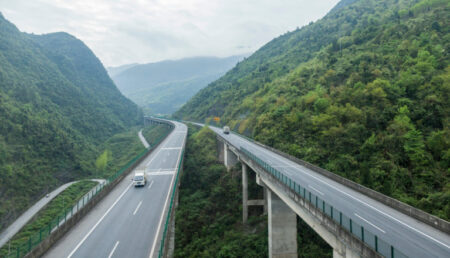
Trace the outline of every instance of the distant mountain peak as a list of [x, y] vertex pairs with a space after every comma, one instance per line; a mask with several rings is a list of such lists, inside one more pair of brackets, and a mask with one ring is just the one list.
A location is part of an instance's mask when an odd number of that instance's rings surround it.
[[224, 74], [245, 57], [243, 56], [233, 56], [224, 58], [211, 56], [198, 56], [172, 60], [167, 60], [144, 64], [132, 64], [108, 69], [110, 75], [122, 93], [134, 101], [139, 105], [150, 110], [151, 113], [162, 114], [170, 114], [180, 107], [192, 96], [199, 90]]

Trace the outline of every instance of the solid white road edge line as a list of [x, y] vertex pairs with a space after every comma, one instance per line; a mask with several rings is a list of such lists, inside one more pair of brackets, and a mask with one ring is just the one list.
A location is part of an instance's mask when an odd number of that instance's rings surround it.
[[109, 255], [108, 258], [111, 258], [119, 243], [119, 241], [117, 241]]
[[134, 183], [132, 183], [128, 185], [128, 186], [122, 193], [118, 198], [112, 205], [98, 221], [85, 236], [80, 242], [69, 255], [68, 258], [70, 258], [78, 249], [84, 242], [95, 229], [101, 222], [112, 209], [124, 195], [130, 188], [133, 184]]
[[372, 223], [358, 215], [359, 214], [354, 213], [355, 217], [356, 216], [370, 225], [377, 229], [383, 233], [387, 233], [386, 232]]
[[[176, 176], [177, 175], [173, 175], [172, 177], [171, 186], [169, 189], [163, 211], [161, 215], [160, 220], [158, 227], [157, 232], [154, 238], [153, 244], [149, 255], [149, 258], [153, 258], [151, 257], [153, 256], [156, 243], [161, 227], [164, 215], [168, 202], [170, 194], [170, 192], [173, 186], [173, 182]], [[182, 151], [180, 151], [178, 159], [176, 165], [177, 163], [177, 169], [181, 158]], [[186, 136], [183, 141], [182, 145], [183, 147], [186, 140]], [[177, 170], [178, 169], [174, 170], [177, 171]]]
[[174, 178], [175, 180], [175, 175], [173, 175], [172, 178], [170, 185], [171, 187], [169, 188], [163, 210], [162, 211], [156, 234], [155, 233], [154, 239], [151, 250], [149, 256], [149, 258], [153, 257], [153, 255], [157, 239], [158, 239], [159, 234], [163, 220], [165, 211], [167, 207], [168, 202], [171, 190], [173, 186]]
[[[445, 244], [438, 240], [405, 223], [382, 211], [347, 193], [322, 180], [318, 178], [317, 177], [305, 172], [301, 169], [303, 166], [293, 163], [295, 164], [294, 168], [296, 168], [301, 172], [304, 174], [316, 179], [317, 180], [327, 185], [337, 191], [361, 203], [366, 206], [371, 208], [376, 211], [393, 220], [403, 225], [404, 226], [409, 228], [437, 243], [438, 243], [450, 249], [450, 246]], [[271, 156], [276, 159], [285, 164], [289, 164], [277, 157], [277, 154], [273, 155], [273, 154], [269, 156]], [[253, 148], [257, 148], [258, 150], [262, 150], [263, 154], [266, 150], [264, 148], [256, 146], [252, 146]]]
[[133, 215], [135, 215], [139, 209], [142, 203], [142, 201], [140, 201], [138, 205], [135, 210], [134, 209]]

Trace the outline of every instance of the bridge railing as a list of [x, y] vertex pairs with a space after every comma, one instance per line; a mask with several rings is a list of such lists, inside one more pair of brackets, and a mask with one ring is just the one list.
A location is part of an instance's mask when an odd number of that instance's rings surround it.
[[377, 252], [385, 257], [392, 258], [407, 258], [407, 256], [396, 248], [391, 244], [378, 237], [378, 235], [373, 233], [354, 221], [338, 209], [327, 203], [322, 199], [306, 188], [281, 172], [268, 164], [245, 148], [241, 147], [240, 151], [249, 158], [255, 162], [272, 176], [302, 197], [306, 201], [307, 201], [324, 214], [333, 220], [338, 224]]
[[112, 175], [104, 182], [99, 184], [85, 195], [76, 201], [75, 205], [64, 210], [55, 218], [46, 225], [39, 229], [36, 233], [29, 236], [25, 243], [19, 245], [14, 247], [4, 258], [19, 258], [23, 257], [27, 254], [49, 236], [88, 203], [109, 184], [118, 178], [137, 161], [149, 152], [163, 140], [167, 135], [170, 131], [168, 133], [160, 137], [151, 148], [145, 150], [140, 153], [131, 160], [124, 166], [119, 170]]
[[162, 237], [160, 244], [159, 252], [158, 256], [159, 258], [163, 256], [164, 255], [165, 247], [165, 240], [167, 237], [167, 231], [169, 226], [170, 220], [173, 210], [172, 211], [173, 208], [177, 186], [179, 179], [179, 173], [182, 168], [184, 152], [184, 149], [181, 153], [181, 157], [179, 163], [178, 162], [178, 167], [172, 191], [171, 196], [169, 208], [166, 219], [164, 227], [164, 229]]

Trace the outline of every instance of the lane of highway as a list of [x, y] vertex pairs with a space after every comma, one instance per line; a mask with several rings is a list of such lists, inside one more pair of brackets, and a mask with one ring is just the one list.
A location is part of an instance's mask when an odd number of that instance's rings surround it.
[[147, 184], [141, 188], [135, 188], [132, 184], [133, 171], [109, 193], [97, 206], [46, 253], [43, 257], [155, 257], [158, 253], [157, 237], [161, 232], [161, 226], [164, 212], [167, 208], [167, 201], [173, 185], [174, 177], [185, 143], [187, 132], [187, 127], [180, 123], [175, 122], [175, 127], [171, 134], [137, 167], [140, 169], [145, 168], [147, 176]]
[[273, 167], [284, 173], [296, 182], [317, 195], [327, 203], [338, 209], [344, 214], [360, 225], [374, 233], [381, 239], [394, 246], [410, 257], [450, 257], [450, 237], [449, 235], [393, 209], [360, 193], [338, 183], [307, 168], [289, 160], [258, 145], [249, 141], [244, 138], [234, 134], [224, 135], [221, 128], [211, 127], [215, 132], [228, 141], [236, 148], [244, 147], [252, 153]]

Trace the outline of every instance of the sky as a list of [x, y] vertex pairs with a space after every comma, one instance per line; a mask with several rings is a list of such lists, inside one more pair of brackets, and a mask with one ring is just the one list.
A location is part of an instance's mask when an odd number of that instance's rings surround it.
[[145, 63], [196, 56], [217, 56], [222, 57], [252, 53], [277, 36], [322, 18], [340, 0], [176, 0], [0, 0], [0, 12], [23, 32], [41, 34], [64, 31], [73, 35], [84, 42], [99, 58], [106, 67], [134, 63]]

